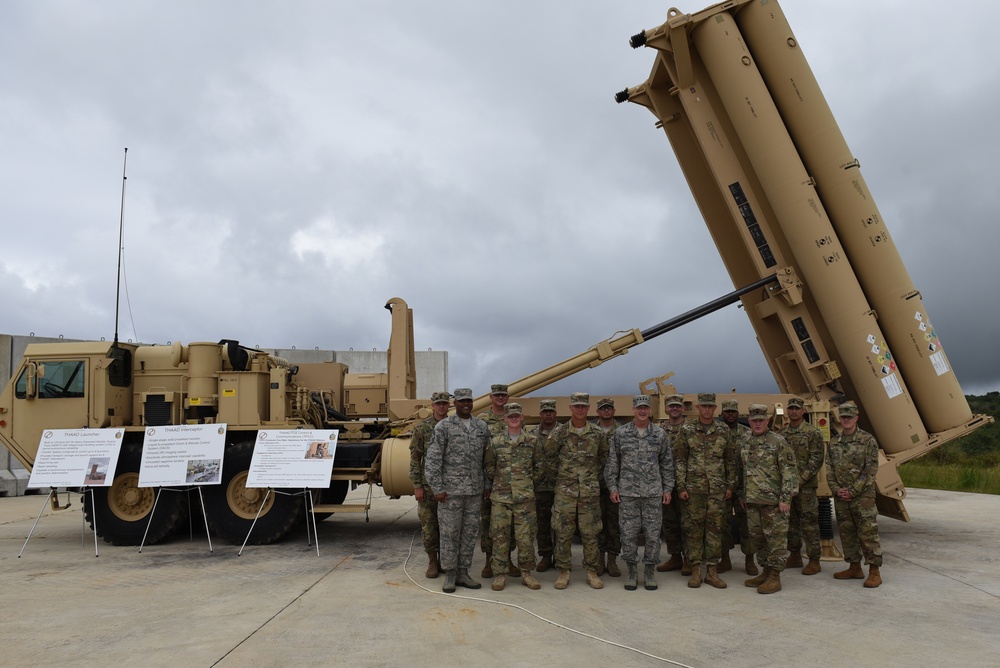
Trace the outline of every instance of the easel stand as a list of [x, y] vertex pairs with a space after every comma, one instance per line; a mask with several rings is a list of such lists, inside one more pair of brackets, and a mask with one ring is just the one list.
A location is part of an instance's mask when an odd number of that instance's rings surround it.
[[[55, 509], [57, 506], [57, 497], [55, 503], [52, 498], [58, 494], [56, 487], [51, 487], [48, 495], [40, 510], [26, 539], [17, 557], [20, 558], [44, 511], [46, 506], [51, 504]], [[97, 528], [96, 513], [94, 513], [93, 521], [95, 557], [99, 557], [97, 534]], [[91, 507], [94, 508], [95, 501], [92, 487], [85, 486], [83, 490], [84, 495], [90, 491], [91, 499]], [[82, 520], [81, 541], [85, 541], [85, 517], [81, 516]], [[70, 506], [67, 504], [66, 509]]]
[[[188, 494], [188, 498], [189, 518], [190, 518], [190, 492], [196, 489], [198, 493], [206, 530], [206, 534], [210, 553], [214, 553], [204, 502], [200, 486], [192, 486], [194, 487], [174, 488], [170, 488], [162, 487], [158, 488], [153, 507], [150, 512], [149, 519], [145, 532], [138, 551], [141, 553], [152, 522], [160, 495], [162, 491], [175, 492], [183, 492]], [[193, 526], [189, 521], [189, 528], [191, 540], [193, 540]]]
[[[301, 492], [285, 492], [273, 489], [268, 487], [265, 496], [250, 528], [247, 536], [237, 555], [241, 556], [261, 512], [265, 506], [269, 495], [273, 493], [291, 496], [303, 495], [305, 498], [307, 516], [306, 520], [307, 534], [308, 545], [312, 546], [312, 536], [315, 536], [316, 555], [319, 556], [318, 534], [317, 529], [312, 495], [310, 489], [306, 488]], [[310, 524], [311, 526], [311, 535], [310, 534]]]

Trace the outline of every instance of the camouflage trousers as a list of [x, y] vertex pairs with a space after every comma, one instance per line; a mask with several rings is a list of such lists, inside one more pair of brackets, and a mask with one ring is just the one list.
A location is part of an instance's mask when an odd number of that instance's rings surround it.
[[741, 550], [746, 557], [755, 554], [750, 534], [747, 515], [741, 504], [733, 498], [726, 500], [725, 522], [723, 534], [723, 553], [728, 553], [735, 545], [733, 526], [734, 521], [739, 533]]
[[638, 562], [638, 550], [637, 541], [639, 533], [643, 531], [645, 536], [643, 557], [642, 562], [646, 564], [659, 564], [660, 541], [656, 534], [656, 528], [662, 528], [662, 496], [655, 497], [621, 497], [619, 510], [622, 556], [626, 562]]
[[808, 559], [819, 560], [821, 556], [819, 518], [817, 491], [816, 487], [810, 488], [801, 488], [792, 500], [787, 541], [788, 550], [793, 553], [799, 553], [804, 539]]
[[860, 562], [863, 555], [867, 564], [882, 567], [882, 554], [878, 532], [875, 492], [872, 491], [850, 501], [845, 501], [835, 498], [835, 509], [842, 546], [846, 562], [851, 563]]
[[556, 492], [553, 505], [552, 520], [555, 537], [554, 562], [559, 571], [570, 571], [572, 562], [571, 552], [573, 536], [578, 525], [583, 546], [583, 566], [585, 570], [596, 570], [599, 555], [598, 538], [602, 525], [599, 495], [583, 497], [569, 496]]
[[438, 520], [438, 502], [428, 495], [424, 501], [418, 502], [418, 515], [421, 525], [423, 544], [425, 551], [430, 554], [440, 552], [440, 538]]
[[[482, 503], [480, 524], [481, 548], [485, 554], [490, 555], [493, 553], [493, 539], [491, 517], [493, 508], [493, 504], [491, 500], [484, 500]], [[516, 543], [516, 540], [511, 529], [509, 544], [511, 550]]]
[[613, 503], [610, 499], [610, 493], [607, 489], [601, 488], [601, 497], [602, 529], [598, 538], [598, 548], [601, 553], [609, 553], [617, 556], [622, 550], [621, 532], [619, 518], [619, 504]]
[[508, 571], [510, 564], [510, 555], [514, 546], [510, 541], [511, 533], [515, 536], [519, 566], [523, 570], [535, 570], [534, 542], [537, 531], [535, 505], [534, 501], [513, 503], [503, 503], [493, 502], [491, 518], [491, 532], [493, 540], [492, 569], [495, 574], [502, 574]]
[[684, 505], [686, 511], [682, 517], [688, 559], [692, 564], [705, 563], [709, 565], [716, 565], [721, 561], [722, 545], [722, 535], [725, 517], [725, 500], [723, 494], [707, 494], [689, 493], [689, 497]]
[[684, 502], [679, 499], [674, 489], [670, 505], [662, 506], [662, 520], [661, 537], [667, 546], [668, 553], [672, 555], [680, 555], [683, 551], [684, 534], [682, 528], [682, 506]]
[[537, 540], [538, 551], [539, 555], [552, 555], [554, 551], [554, 536], [552, 528], [552, 510], [554, 498], [554, 491], [541, 491], [535, 490], [536, 504]]
[[781, 512], [777, 504], [773, 505], [757, 504], [747, 504], [746, 513], [754, 549], [758, 563], [779, 572], [784, 570], [788, 554], [787, 546], [788, 523], [788, 514]]
[[480, 527], [480, 518], [482, 503], [482, 494], [473, 495], [449, 495], [447, 501], [438, 503], [438, 517], [440, 536], [440, 564], [445, 571], [456, 569], [470, 569], [472, 561]]

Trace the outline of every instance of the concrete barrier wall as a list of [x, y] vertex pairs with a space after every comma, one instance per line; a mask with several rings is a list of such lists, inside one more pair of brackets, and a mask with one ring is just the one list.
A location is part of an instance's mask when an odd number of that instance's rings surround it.
[[[387, 373], [387, 351], [339, 351], [291, 348], [287, 349], [265, 349], [270, 353], [294, 363], [337, 362], [347, 365], [351, 373]], [[417, 385], [417, 397], [428, 397], [435, 391], [450, 389], [448, 385], [448, 353], [444, 351], [416, 351], [415, 358]], [[28, 343], [47, 343], [78, 340], [72, 339], [0, 334], [0, 380], [5, 388], [19, 364]], [[6, 448], [0, 448], [0, 496], [24, 495], [29, 474]]]

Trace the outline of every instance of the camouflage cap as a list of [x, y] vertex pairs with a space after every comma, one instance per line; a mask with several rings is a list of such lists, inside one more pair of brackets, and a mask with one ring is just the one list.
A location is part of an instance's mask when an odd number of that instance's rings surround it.
[[804, 408], [804, 401], [800, 398], [794, 397], [788, 400], [787, 405], [790, 409], [792, 407]]
[[840, 404], [838, 411], [841, 416], [857, 416], [859, 412], [858, 405], [852, 401], [848, 401]]
[[644, 394], [638, 394], [633, 397], [632, 404], [634, 408], [642, 406], [651, 407], [651, 400], [649, 396]]
[[738, 411], [739, 409], [739, 404], [738, 400], [734, 399], [728, 399], [722, 401], [721, 405], [723, 411], [731, 410]]
[[697, 403], [700, 405], [716, 405], [716, 393], [699, 393]]
[[590, 405], [590, 398], [588, 393], [577, 392], [570, 395], [570, 405]]
[[762, 404], [751, 404], [748, 409], [748, 416], [750, 420], [761, 419], [767, 419], [768, 415], [768, 409], [766, 405]]
[[556, 400], [552, 399], [546, 399], [539, 402], [539, 412], [549, 410], [556, 411]]
[[431, 399], [432, 403], [450, 403], [450, 394], [445, 391], [431, 393], [432, 395]]
[[679, 394], [671, 394], [666, 397], [666, 406], [674, 405], [678, 405], [683, 406], [684, 402], [683, 397]]
[[515, 402], [505, 404], [504, 409], [504, 413], [505, 417], [515, 415], [522, 415], [522, 408], [520, 404]]
[[464, 400], [473, 400], [473, 393], [471, 388], [459, 388], [454, 391], [453, 395], [456, 402]]
[[603, 397], [597, 401], [597, 408], [599, 409], [604, 407], [608, 407], [615, 408], [615, 404], [613, 399], [609, 397]]
[[509, 394], [507, 384], [492, 384], [491, 387], [491, 395], [505, 394], [503, 395]]

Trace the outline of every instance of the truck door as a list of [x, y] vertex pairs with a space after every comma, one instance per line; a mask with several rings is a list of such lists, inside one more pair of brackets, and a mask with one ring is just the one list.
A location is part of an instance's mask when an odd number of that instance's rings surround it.
[[42, 430], [54, 428], [82, 428], [88, 426], [90, 410], [87, 381], [90, 373], [88, 358], [59, 360], [28, 360], [22, 367], [15, 384], [10, 419], [14, 443], [34, 460]]

